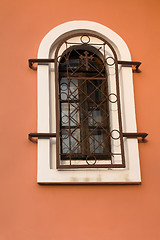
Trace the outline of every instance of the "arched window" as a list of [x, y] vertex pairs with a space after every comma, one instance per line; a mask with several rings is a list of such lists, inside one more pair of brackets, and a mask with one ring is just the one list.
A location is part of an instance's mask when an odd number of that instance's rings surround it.
[[57, 141], [57, 168], [121, 168], [125, 167], [123, 139], [122, 130], [119, 87], [118, 66], [116, 53], [111, 45], [104, 39], [94, 34], [78, 33], [64, 39], [59, 44], [55, 52], [55, 67], [56, 95], [57, 109], [56, 113], [57, 119], [56, 138], [60, 141]]
[[108, 28], [98, 23], [87, 21], [72, 21], [61, 25], [51, 30], [42, 41], [38, 53], [38, 59], [51, 59], [47, 62], [38, 63], [38, 133], [44, 133], [53, 134], [53, 138], [43, 137], [38, 137], [38, 172], [37, 179], [38, 183], [54, 183], [58, 184], [65, 183], [77, 184], [96, 183], [100, 184], [113, 183], [141, 183], [139, 161], [138, 144], [137, 139], [126, 138], [124, 133], [137, 133], [133, 89], [132, 70], [131, 66], [123, 66], [119, 63], [132, 60], [127, 46], [120, 36]]

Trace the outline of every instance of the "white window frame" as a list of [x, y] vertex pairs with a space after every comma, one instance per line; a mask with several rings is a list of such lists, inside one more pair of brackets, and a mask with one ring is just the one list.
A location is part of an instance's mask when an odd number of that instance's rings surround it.
[[[138, 142], [137, 139], [130, 139], [124, 138], [125, 158], [126, 164], [126, 168], [114, 169], [76, 169], [60, 170], [56, 169], [56, 139], [38, 139], [38, 159], [37, 182], [44, 184], [50, 183], [51, 184], [137, 184], [141, 183], [140, 167], [139, 162]], [[131, 56], [127, 45], [121, 37], [110, 29], [98, 23], [87, 21], [72, 21], [60, 25], [51, 30], [43, 39], [40, 45], [38, 53], [38, 59], [50, 59], [51, 49], [56, 46], [62, 38], [72, 35], [74, 33], [83, 32], [87, 31], [88, 32], [94, 33], [102, 37], [112, 44], [120, 61], [131, 61]], [[51, 64], [38, 64], [38, 133], [51, 133], [51, 118], [56, 124], [56, 117], [53, 113], [52, 106], [55, 105], [55, 98], [53, 88], [51, 97], [51, 86], [50, 79], [54, 80], [54, 71], [50, 72], [50, 68]], [[134, 95], [133, 87], [132, 68], [130, 67], [119, 67], [120, 88], [122, 121], [123, 132], [131, 132], [136, 133], [137, 131], [135, 114]], [[52, 132], [57, 130], [52, 128]], [[51, 164], [51, 156], [52, 158], [52, 167]]]

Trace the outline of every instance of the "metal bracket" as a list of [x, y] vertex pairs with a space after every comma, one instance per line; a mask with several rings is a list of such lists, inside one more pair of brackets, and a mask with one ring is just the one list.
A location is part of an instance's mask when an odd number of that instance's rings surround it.
[[56, 137], [56, 133], [29, 133], [28, 136], [28, 138], [31, 142], [36, 143], [37, 143], [37, 139], [33, 139], [35, 138], [39, 138], [44, 139]]
[[[37, 63], [45, 65], [49, 63], [51, 63], [55, 62], [55, 59], [30, 59], [28, 60], [29, 64], [29, 67], [33, 70], [37, 70], [37, 67], [34, 67], [34, 63]], [[124, 67], [130, 67], [134, 66], [136, 68], [132, 70], [134, 71], [133, 72], [139, 73], [142, 71], [139, 68], [139, 67], [141, 64], [141, 62], [133, 61], [118, 61], [118, 64], [121, 64], [123, 68]]]
[[[49, 138], [54, 138], [56, 137], [56, 133], [29, 133], [28, 136], [28, 138], [31, 142], [36, 143], [37, 143], [37, 139], [33, 139], [36, 138], [46, 139]], [[132, 138], [140, 138], [138, 137], [142, 138], [142, 140], [143, 142], [148, 135], [147, 133], [122, 133], [123, 137]]]
[[32, 70], [37, 70], [37, 67], [34, 67], [34, 63], [39, 63], [45, 65], [49, 63], [52, 63], [56, 60], [52, 59], [30, 59], [28, 60], [29, 66]]
[[141, 62], [133, 61], [118, 61], [118, 64], [122, 64], [122, 67], [126, 67], [133, 66], [136, 68], [132, 70], [134, 71], [132, 72], [140, 73], [141, 71], [139, 68], [139, 67], [141, 64]]
[[140, 138], [138, 137], [142, 138], [142, 140], [143, 142], [148, 135], [147, 133], [122, 133], [123, 135], [123, 137], [132, 138]]

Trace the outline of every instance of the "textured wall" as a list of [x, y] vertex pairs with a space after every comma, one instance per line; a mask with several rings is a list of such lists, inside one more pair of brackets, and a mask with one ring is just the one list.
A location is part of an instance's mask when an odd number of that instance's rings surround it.
[[[91, 240], [118, 240], [151, 240], [160, 240], [160, 234], [159, 226], [160, 210], [159, 204], [160, 198], [159, 175], [160, 163], [159, 144], [160, 120], [159, 95], [160, 83], [159, 77], [160, 49], [159, 45], [160, 39], [160, 2], [156, 0], [137, 0], [133, 1], [123, 0], [108, 1], [102, 0], [83, 0], [79, 1], [69, 0], [48, 0], [44, 1], [40, 0], [29, 1], [7, 0], [1, 3], [0, 14], [0, 27], [1, 31], [0, 44], [0, 124], [0, 142], [0, 186], [1, 192], [0, 203], [1, 207], [0, 214], [0, 240]], [[36, 58], [39, 44], [48, 31], [59, 24], [73, 20], [89, 20], [101, 23], [116, 32], [124, 39], [131, 51], [133, 60], [142, 61], [141, 74], [134, 74], [134, 81], [137, 123], [139, 132], [149, 132], [148, 143], [139, 145], [142, 177], [142, 185], [138, 186], [41, 186], [36, 183], [36, 170], [37, 150], [36, 145], [28, 141], [27, 136], [28, 132], [36, 132], [37, 111], [36, 78], [36, 73], [28, 68], [27, 58]]]

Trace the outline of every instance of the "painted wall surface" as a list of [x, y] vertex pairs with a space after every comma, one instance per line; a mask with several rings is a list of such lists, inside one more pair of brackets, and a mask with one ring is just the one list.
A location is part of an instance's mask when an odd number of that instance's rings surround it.
[[[1, 31], [0, 44], [0, 124], [0, 188], [1, 192], [0, 201], [0, 240], [86, 240], [136, 240], [160, 240], [159, 222], [160, 216], [160, 189], [159, 185], [160, 179], [160, 155], [159, 151], [160, 115], [159, 103], [160, 99], [160, 79], [159, 75], [160, 57], [160, 0], [137, 0], [133, 1], [123, 0], [108, 1], [102, 0], [83, 0], [79, 1], [69, 0], [48, 0], [44, 1], [40, 0], [13, 0], [1, 1], [0, 16], [0, 27]], [[37, 146], [28, 140], [28, 133], [37, 131], [37, 90], [36, 73], [28, 68], [28, 58], [37, 58], [37, 50], [42, 39], [51, 29], [60, 24], [71, 20], [90, 20], [103, 24], [119, 34], [126, 42], [131, 52], [133, 60], [142, 61], [141, 74], [134, 74], [134, 85], [138, 132], [149, 132], [148, 142], [139, 145], [142, 179], [142, 185], [135, 185], [75, 186], [66, 186], [40, 185], [36, 184], [37, 152]]]

